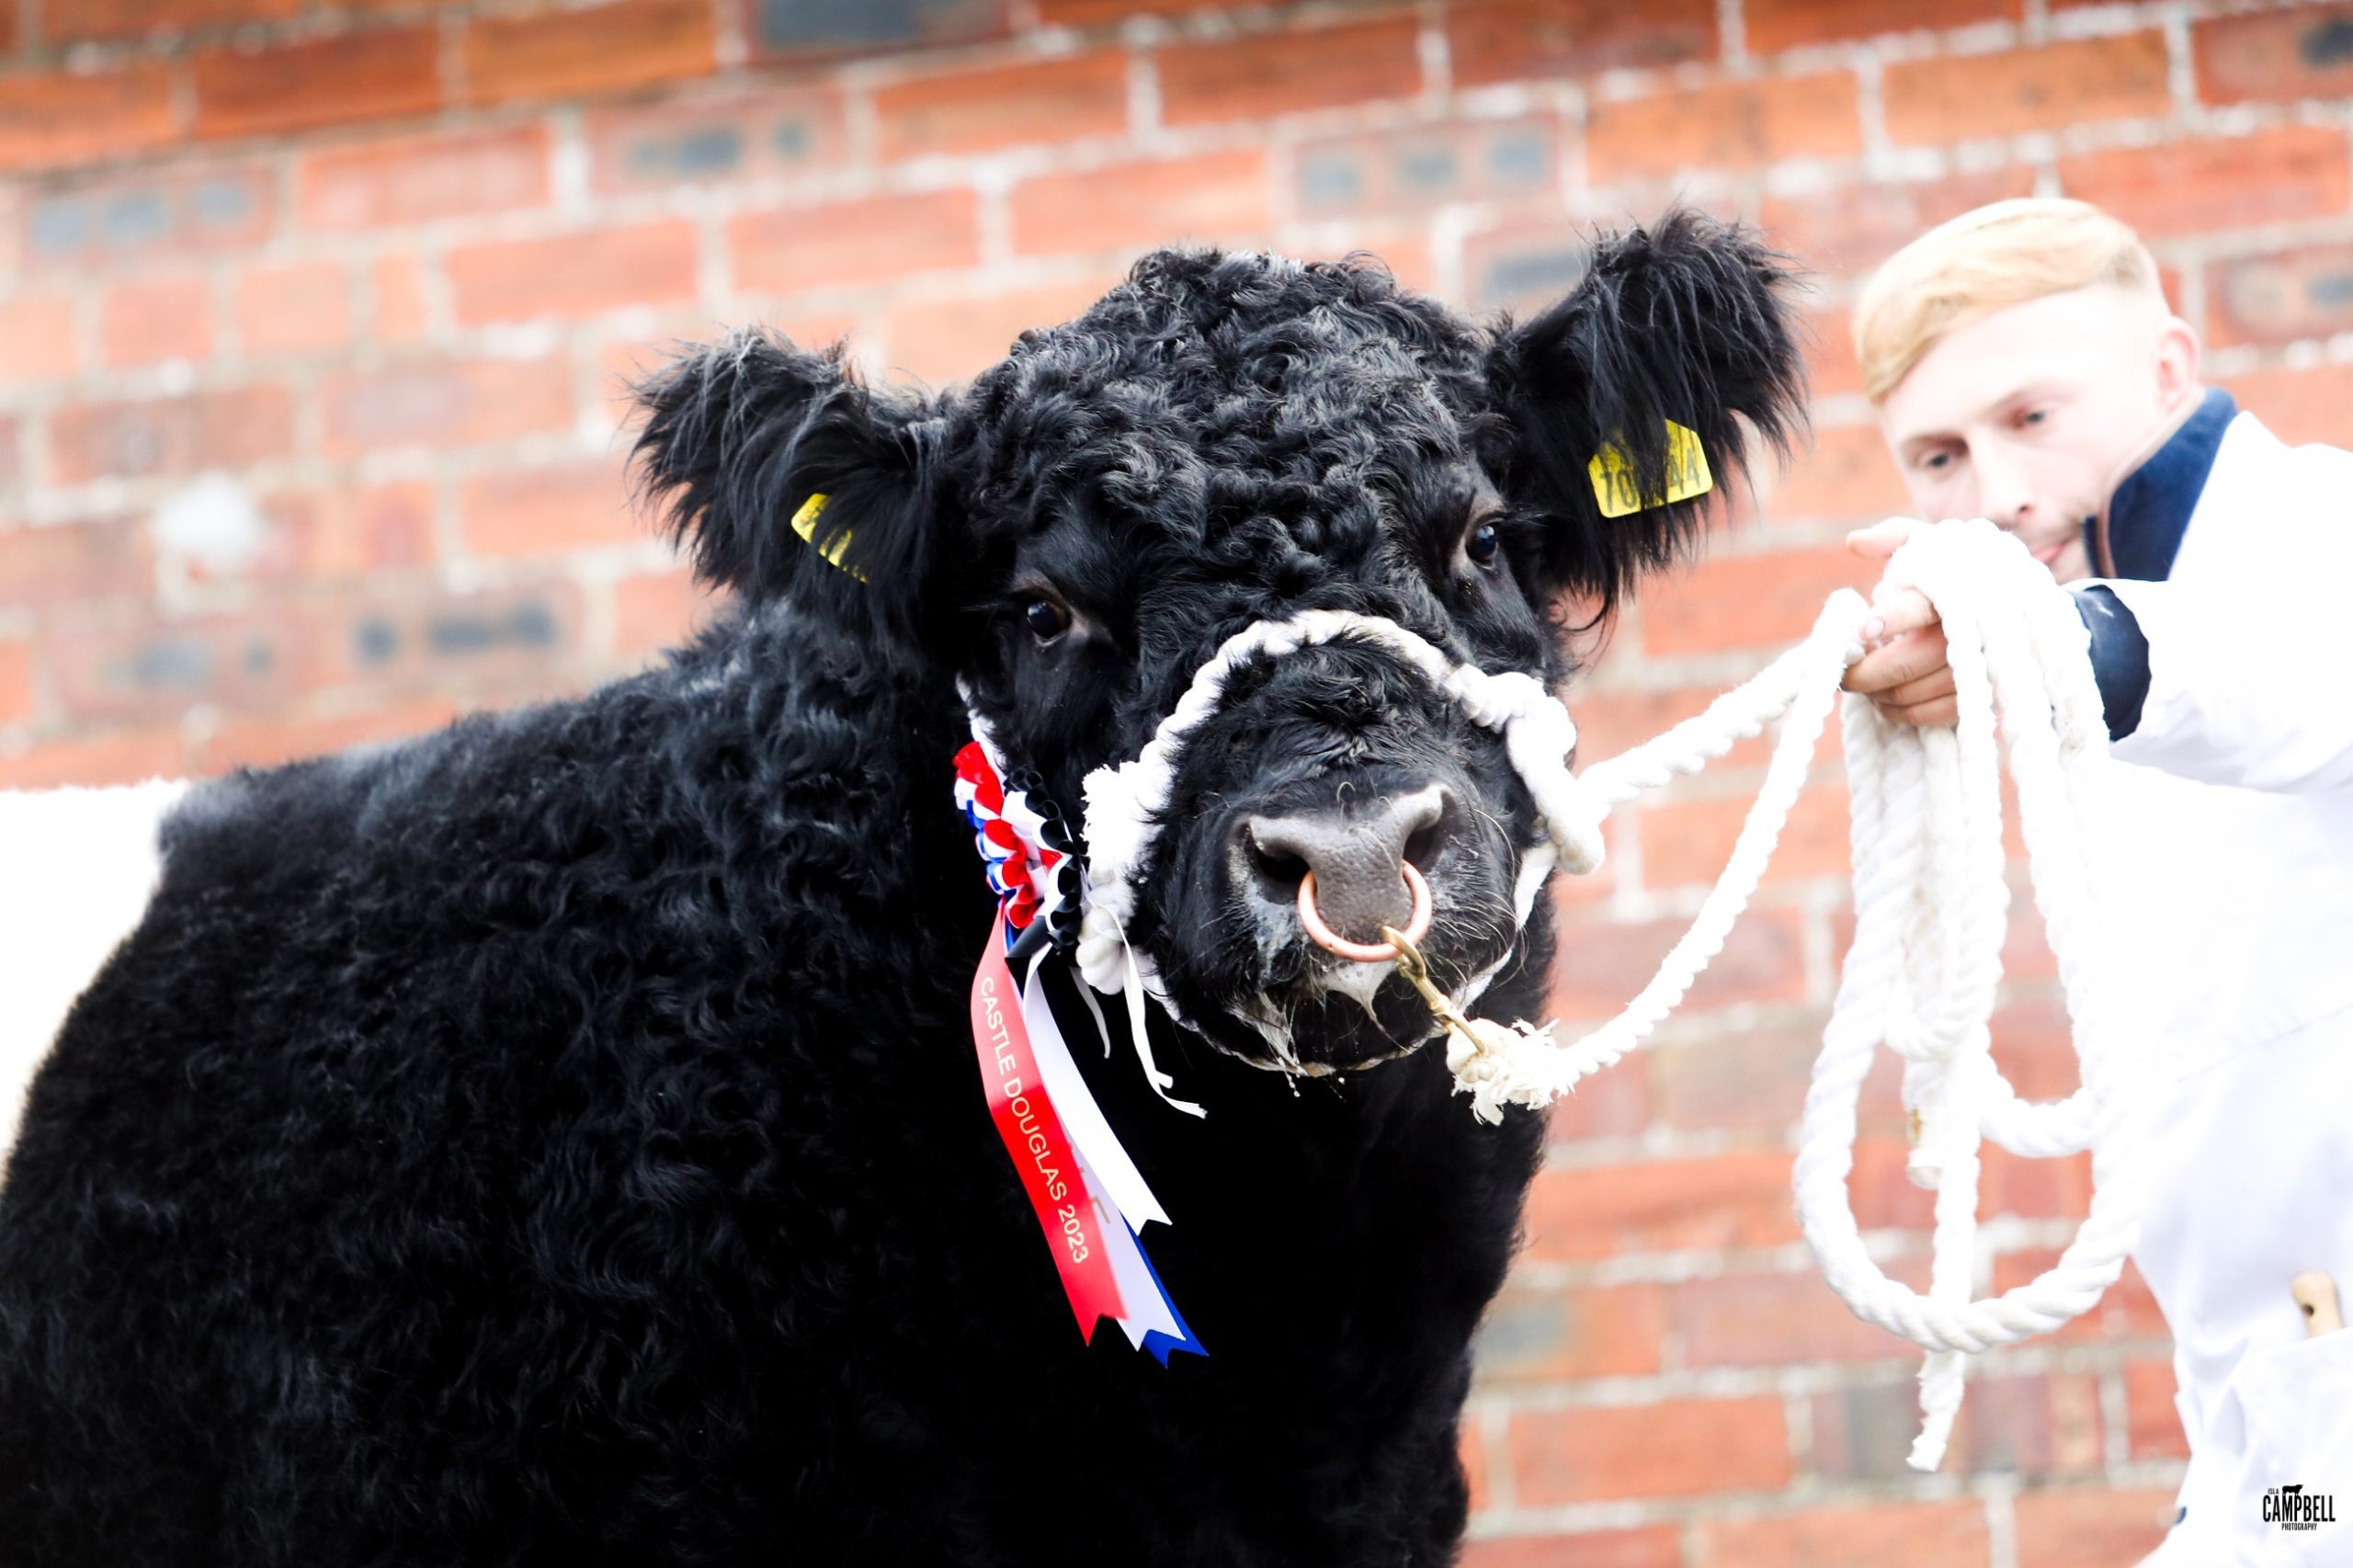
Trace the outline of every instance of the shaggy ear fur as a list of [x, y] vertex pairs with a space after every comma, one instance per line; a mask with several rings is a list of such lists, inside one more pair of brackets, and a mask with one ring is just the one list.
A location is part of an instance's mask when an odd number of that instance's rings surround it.
[[[1785, 301], [1794, 281], [1782, 258], [1745, 228], [1681, 210], [1654, 226], [1602, 240], [1581, 283], [1570, 295], [1523, 325], [1502, 322], [1486, 365], [1489, 382], [1511, 429], [1497, 479], [1515, 502], [1545, 515], [1543, 540], [1535, 549], [1540, 574], [1554, 585], [1590, 596], [1606, 610], [1641, 571], [1665, 564], [1698, 532], [1748, 455], [1738, 415], [1783, 456], [1803, 420], [1804, 378]], [[1587, 465], [1606, 445], [1624, 452], [1644, 497], [1666, 494], [1668, 420], [1697, 432], [1716, 483], [1703, 498], [1604, 517]]]
[[[814, 354], [763, 331], [748, 330], [682, 358], [634, 389], [648, 419], [633, 449], [641, 492], [662, 505], [665, 528], [691, 553], [698, 576], [757, 599], [787, 596], [898, 631], [915, 625], [923, 585], [932, 577], [937, 540], [930, 525], [933, 442], [940, 422], [916, 398], [865, 387], [843, 360], [841, 345]], [[794, 530], [793, 519], [814, 493], [828, 497], [807, 540]]]

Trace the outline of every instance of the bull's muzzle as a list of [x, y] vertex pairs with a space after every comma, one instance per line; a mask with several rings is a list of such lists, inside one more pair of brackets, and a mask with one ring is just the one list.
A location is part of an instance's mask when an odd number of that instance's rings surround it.
[[1254, 874], [1269, 901], [1294, 902], [1309, 938], [1343, 958], [1370, 962], [1395, 957], [1393, 949], [1379, 938], [1383, 926], [1403, 926], [1416, 939], [1429, 927], [1431, 893], [1415, 861], [1429, 864], [1442, 849], [1449, 821], [1457, 816], [1444, 788], [1434, 783], [1409, 793], [1382, 796], [1361, 803], [1248, 816], [1239, 824]]

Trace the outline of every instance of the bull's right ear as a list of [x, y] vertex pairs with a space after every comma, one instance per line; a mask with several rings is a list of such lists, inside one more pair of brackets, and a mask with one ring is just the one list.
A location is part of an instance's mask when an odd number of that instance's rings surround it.
[[1804, 377], [1789, 298], [1795, 281], [1784, 260], [1750, 231], [1686, 210], [1601, 242], [1581, 283], [1566, 297], [1523, 325], [1504, 322], [1488, 357], [1488, 380], [1505, 420], [1484, 455], [1506, 494], [1543, 519], [1533, 563], [1540, 587], [1579, 593], [1605, 610], [1641, 572], [1666, 564], [1693, 541], [1723, 499], [1723, 485], [1751, 459], [1751, 437], [1785, 453], [1804, 421]]
[[828, 609], [850, 622], [908, 631], [920, 621], [924, 585], [936, 580], [938, 531], [931, 526], [938, 411], [911, 395], [869, 388], [855, 378], [839, 346], [814, 354], [763, 331], [748, 330], [683, 357], [634, 389], [646, 420], [633, 451], [641, 493], [660, 504], [665, 527], [690, 553], [698, 576], [756, 600], [787, 597]]

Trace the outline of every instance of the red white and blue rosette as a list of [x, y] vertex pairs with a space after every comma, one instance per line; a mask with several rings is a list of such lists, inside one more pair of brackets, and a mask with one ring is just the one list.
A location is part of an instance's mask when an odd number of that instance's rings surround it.
[[988, 881], [1005, 913], [1009, 943], [1043, 920], [1042, 937], [1059, 950], [1067, 950], [1076, 940], [1082, 915], [1082, 870], [1074, 835], [1057, 806], [1045, 793], [1042, 778], [1029, 769], [1014, 769], [1009, 778], [1001, 778], [978, 740], [963, 746], [955, 759], [955, 798], [973, 829]]
[[[1085, 1339], [1103, 1315], [1113, 1317], [1129, 1341], [1165, 1366], [1172, 1351], [1208, 1354], [1171, 1301], [1138, 1240], [1143, 1225], [1169, 1220], [1103, 1114], [1072, 1056], [1046, 994], [1045, 960], [1074, 945], [1081, 923], [1084, 884], [1074, 837], [1036, 774], [1022, 768], [1003, 777], [977, 740], [955, 757], [954, 798], [970, 823], [1000, 913], [975, 978], [972, 1001], [973, 1035], [995, 1121], [1028, 1193]], [[1100, 1014], [1094, 1013], [1108, 1054], [1110, 1041]], [[1096, 1012], [1083, 983], [1078, 995]], [[1024, 963], [1018, 979], [1007, 959]], [[1075, 1169], [1075, 1184], [1059, 1174]]]

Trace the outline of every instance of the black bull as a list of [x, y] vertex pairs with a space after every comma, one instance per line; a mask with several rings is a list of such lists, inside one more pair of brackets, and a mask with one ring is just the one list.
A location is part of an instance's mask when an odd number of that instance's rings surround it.
[[[1221, 639], [1255, 621], [1323, 607], [1384, 616], [1484, 668], [1568, 674], [1558, 603], [1599, 612], [1698, 528], [1702, 501], [1603, 517], [1588, 463], [1614, 443], [1650, 497], [1665, 481], [1668, 420], [1695, 431], [1722, 488], [1751, 441], [1785, 442], [1802, 398], [1778, 260], [1740, 232], [1685, 214], [1602, 244], [1575, 291], [1527, 324], [1470, 324], [1366, 265], [1161, 252], [1074, 323], [1030, 333], [969, 387], [929, 397], [861, 388], [835, 358], [752, 334], [687, 358], [649, 384], [641, 471], [708, 577], [735, 588], [738, 608], [658, 669], [573, 701], [472, 719], [411, 743], [222, 778], [192, 792], [164, 827], [165, 877], [142, 921], [78, 1004], [37, 1083], [0, 1205], [0, 1556], [20, 1564], [1444, 1564], [1466, 1517], [1455, 1438], [1473, 1326], [1503, 1278], [1541, 1135], [1534, 1114], [1476, 1124], [1433, 1051], [1306, 1079], [1265, 1070], [1280, 1038], [1304, 1064], [1346, 1068], [1415, 1044], [1429, 1023], [1396, 980], [1371, 994], [1300, 937], [1289, 901], [1326, 842], [1369, 835], [1427, 871], [1438, 911], [1427, 949], [1441, 979], [1496, 967], [1487, 1016], [1536, 1014], [1552, 944], [1543, 900], [1519, 923], [1511, 879], [1540, 827], [1499, 747], [1392, 659], [1347, 642], [1250, 669], [1186, 756], [1130, 930], [1195, 1028], [1154, 1019], [1155, 1051], [1205, 1120], [1160, 1105], [1126, 1051], [1077, 1051], [1095, 1092], [1176, 1222], [1149, 1238], [1161, 1275], [1211, 1354], [1157, 1366], [1107, 1332], [1083, 1348], [980, 1091], [964, 995], [991, 909], [947, 778], [969, 727], [959, 680], [1006, 749], [1074, 812], [1087, 770], [1133, 755]], [[813, 493], [830, 497], [810, 546], [787, 525]]]

